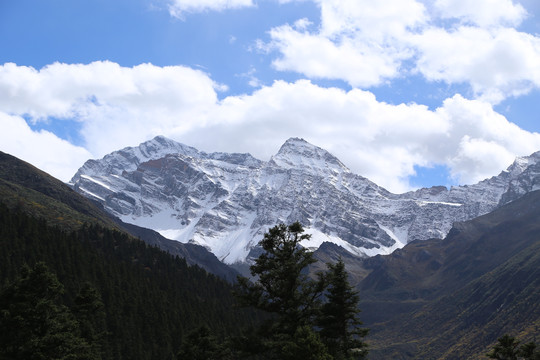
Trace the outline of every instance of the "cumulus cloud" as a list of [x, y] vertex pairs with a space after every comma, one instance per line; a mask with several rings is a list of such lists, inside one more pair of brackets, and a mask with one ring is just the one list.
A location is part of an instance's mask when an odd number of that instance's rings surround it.
[[0, 133], [0, 150], [4, 152], [8, 153], [32, 164], [63, 181], [69, 181], [80, 166], [91, 157], [91, 153], [82, 147], [74, 145], [65, 140], [59, 138], [53, 133], [46, 131], [33, 131], [23, 118], [0, 112], [0, 125], [2, 129]]
[[319, 4], [321, 11], [321, 25], [320, 34], [326, 37], [335, 38], [343, 36], [360, 37], [364, 39], [370, 39], [382, 43], [386, 40], [399, 37], [425, 23], [428, 19], [425, 6], [416, 0], [388, 0], [380, 1], [358, 0], [314, 0]]
[[[97, 156], [144, 140], [150, 136], [174, 129], [181, 134], [183, 129], [204, 125], [204, 111], [217, 102], [216, 90], [221, 87], [215, 83], [203, 72], [180, 66], [159, 67], [149, 64], [143, 64], [129, 68], [108, 61], [85, 64], [66, 64], [56, 63], [37, 70], [33, 68], [8, 63], [0, 67], [0, 109], [7, 113], [27, 116], [34, 122], [45, 120], [50, 117], [73, 120], [82, 122], [82, 136], [88, 149]], [[107, 134], [114, 134], [115, 138], [110, 138]]]
[[[540, 36], [521, 32], [516, 29], [529, 15], [522, 5], [512, 0], [438, 0], [434, 1], [420, 0], [309, 0], [317, 4], [320, 10], [320, 25], [315, 27], [308, 19], [298, 19], [294, 24], [283, 24], [269, 30], [270, 41], [257, 41], [258, 48], [270, 53], [278, 52], [272, 64], [278, 71], [293, 71], [312, 79], [343, 80], [353, 87], [368, 88], [380, 85], [415, 72], [421, 74], [428, 81], [442, 81], [448, 84], [468, 84], [476, 98], [496, 104], [507, 98], [523, 95], [540, 86]], [[178, 16], [184, 13], [247, 7], [254, 5], [252, 0], [174, 0], [170, 12]], [[277, 0], [278, 3], [300, 2], [305, 0]]]
[[395, 77], [398, 71], [399, 63], [399, 56], [393, 51], [382, 51], [381, 49], [355, 39], [344, 37], [337, 43], [325, 37], [311, 34], [307, 32], [301, 32], [287, 24], [273, 29], [270, 33], [273, 39], [272, 46], [280, 51], [281, 57], [273, 62], [274, 68], [284, 71], [294, 71], [315, 79], [345, 79], [354, 87], [367, 87], [379, 84], [386, 79]]
[[301, 19], [293, 25], [284, 25], [274, 28], [270, 32], [271, 41], [265, 47], [278, 51], [281, 56], [272, 63], [279, 70], [288, 70], [301, 73], [311, 78], [323, 78], [343, 80], [356, 87], [368, 87], [380, 84], [399, 75], [401, 62], [413, 55], [406, 45], [395, 40], [426, 21], [425, 10], [423, 5], [414, 0], [389, 0], [382, 2], [363, 0], [317, 0], [321, 10], [321, 26], [310, 32], [307, 20]]
[[[394, 105], [378, 101], [372, 92], [358, 89], [323, 88], [305, 79], [294, 82], [276, 81], [270, 86], [263, 86], [252, 93], [218, 99], [214, 82], [204, 73], [184, 67], [158, 67], [147, 64], [129, 68], [102, 62], [83, 65], [54, 64], [40, 70], [9, 64], [1, 69], [7, 76], [0, 76], [0, 106], [2, 127], [9, 130], [2, 133], [0, 149], [20, 156], [64, 179], [68, 179], [83, 162], [89, 157], [100, 157], [111, 151], [127, 146], [133, 146], [156, 135], [164, 135], [206, 151], [249, 152], [263, 160], [268, 160], [288, 137], [299, 136], [332, 152], [356, 173], [367, 177], [394, 192], [409, 190], [408, 177], [413, 175], [415, 166], [447, 165], [454, 177], [463, 183], [472, 183], [497, 173], [510, 164], [515, 155], [527, 155], [540, 149], [540, 134], [524, 131], [493, 110], [492, 104], [481, 100], [469, 100], [457, 95], [445, 100], [436, 111], [415, 103]], [[50, 133], [31, 131], [21, 115], [36, 121], [62, 121], [62, 117], [81, 122], [80, 135], [85, 141], [84, 148], [72, 145]], [[17, 73], [27, 81], [12, 81]]]
[[182, 18], [185, 13], [195, 13], [207, 11], [220, 11], [228, 9], [231, 9], [254, 6], [252, 0], [171, 0], [169, 7], [170, 14], [175, 17]]
[[[468, 100], [459, 95], [449, 98], [437, 109], [433, 111], [422, 105], [414, 104], [393, 105], [378, 101], [372, 93], [357, 89], [346, 91], [335, 88], [322, 88], [305, 80], [292, 83], [278, 81], [247, 96], [225, 98], [216, 109], [219, 113], [213, 114], [215, 122], [209, 127], [188, 132], [189, 138], [199, 142], [196, 146], [205, 147], [204, 142], [212, 143], [215, 149], [221, 150], [248, 151], [261, 159], [268, 159], [288, 137], [301, 135], [307, 140], [332, 152], [355, 172], [367, 177], [393, 191], [400, 192], [409, 189], [408, 177], [415, 174], [414, 166], [447, 165], [455, 179], [462, 183], [473, 183], [496, 174], [510, 164], [516, 155], [527, 155], [540, 149], [540, 134], [524, 131], [493, 110], [491, 104], [478, 100]], [[474, 149], [483, 143], [489, 145], [480, 152]]]
[[449, 84], [468, 83], [476, 97], [495, 104], [510, 96], [519, 96], [539, 87], [540, 51], [540, 36], [519, 32], [516, 28], [528, 15], [524, 7], [509, 0], [438, 0], [434, 2], [415, 0], [390, 0], [380, 1], [358, 0], [313, 0], [320, 8], [320, 27], [308, 27], [305, 18], [292, 25], [286, 24], [273, 28], [270, 32], [270, 42], [262, 43], [261, 48], [274, 50], [279, 54], [273, 63], [276, 69], [283, 71], [294, 71], [313, 79], [333, 79], [342, 80], [354, 87], [367, 88], [379, 85], [414, 72], [420, 73], [429, 81], [443, 81]]
[[447, 139], [441, 138], [440, 151], [436, 162], [446, 164], [451, 171], [452, 176], [461, 183], [471, 184], [497, 174], [501, 170], [507, 167], [514, 159], [516, 155], [528, 155], [540, 149], [540, 134], [526, 131], [511, 123], [502, 115], [493, 110], [491, 104], [478, 100], [467, 100], [459, 95], [446, 99], [441, 107], [436, 110], [436, 114], [446, 122], [452, 124], [452, 128]]
[[526, 10], [519, 4], [515, 4], [510, 0], [477, 0], [473, 1], [465, 0], [435, 0], [435, 7], [442, 18], [455, 18], [462, 21], [478, 25], [484, 27], [505, 24], [515, 26], [519, 25], [523, 21], [527, 14]]
[[477, 97], [495, 104], [510, 96], [518, 96], [528, 92], [532, 87], [540, 87], [540, 38], [532, 35], [505, 28], [490, 31], [475, 27], [462, 26], [451, 30], [432, 28], [412, 37], [411, 41], [419, 51], [417, 63], [417, 70], [430, 80], [451, 83], [469, 82]]
[[[523, 5], [510, 0], [438, 0], [434, 1], [420, 0], [310, 0], [318, 5], [320, 12], [320, 25], [315, 28], [309, 19], [298, 19], [294, 24], [283, 24], [269, 30], [270, 41], [257, 41], [259, 49], [270, 53], [278, 52], [272, 64], [278, 71], [293, 71], [312, 79], [343, 80], [353, 87], [368, 88], [380, 85], [413, 72], [421, 74], [428, 81], [442, 81], [448, 84], [468, 84], [476, 98], [496, 104], [507, 98], [523, 95], [540, 86], [540, 36], [521, 32], [516, 29], [528, 15]], [[177, 14], [253, 6], [252, 0], [175, 0], [171, 8]], [[280, 4], [305, 0], [278, 0]]]

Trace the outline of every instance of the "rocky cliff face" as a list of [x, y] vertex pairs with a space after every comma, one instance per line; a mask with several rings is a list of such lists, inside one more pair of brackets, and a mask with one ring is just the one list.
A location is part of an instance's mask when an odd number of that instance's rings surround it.
[[359, 256], [369, 256], [388, 253], [415, 239], [444, 238], [454, 222], [468, 220], [491, 211], [501, 204], [511, 201], [528, 192], [540, 188], [540, 153], [518, 159], [507, 171], [474, 185], [447, 188], [434, 187], [401, 194], [393, 194], [363, 177], [353, 173], [333, 155], [301, 139], [289, 139], [268, 162], [260, 161], [247, 154], [205, 153], [162, 137], [157, 137], [138, 146], [111, 153], [100, 160], [88, 160], [70, 182], [77, 191], [102, 203], [108, 211], [127, 222], [156, 230], [166, 237], [183, 242], [193, 242], [207, 247], [220, 259], [229, 264], [241, 262], [257, 254], [256, 245], [268, 228], [280, 222], [289, 223], [299, 220], [313, 237], [305, 246], [316, 249], [325, 241], [332, 242]]

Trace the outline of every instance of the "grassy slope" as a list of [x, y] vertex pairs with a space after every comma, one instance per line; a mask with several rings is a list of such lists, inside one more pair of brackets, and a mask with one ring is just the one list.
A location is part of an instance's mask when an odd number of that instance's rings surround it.
[[78, 228], [85, 222], [97, 223], [109, 228], [118, 229], [117, 225], [100, 209], [90, 201], [78, 194], [62, 182], [29, 164], [0, 151], [0, 198], [9, 208], [16, 208], [36, 217], [47, 220], [49, 224], [58, 226], [67, 230], [74, 230]]
[[367, 261], [373, 270], [361, 283], [362, 308], [367, 325], [372, 327], [371, 343], [374, 349], [371, 358], [420, 359], [481, 359], [487, 348], [505, 333], [519, 336], [525, 341], [532, 340], [540, 321], [540, 192], [531, 194], [492, 213], [471, 221], [458, 224], [445, 240], [412, 243], [393, 255]]

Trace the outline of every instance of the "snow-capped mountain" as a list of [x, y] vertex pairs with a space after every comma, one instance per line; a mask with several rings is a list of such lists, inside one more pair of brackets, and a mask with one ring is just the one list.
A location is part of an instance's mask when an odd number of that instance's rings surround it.
[[127, 222], [156, 230], [166, 237], [183, 242], [193, 242], [205, 246], [223, 261], [230, 264], [244, 261], [257, 253], [256, 245], [268, 228], [280, 223], [300, 221], [312, 236], [311, 240], [302, 245], [315, 249], [325, 241], [334, 242], [360, 257], [388, 253], [415, 239], [442, 238], [447, 234], [453, 222], [468, 220], [491, 211], [503, 203], [509, 202], [530, 191], [540, 189], [540, 152], [519, 159], [501, 174], [471, 186], [426, 188], [402, 194], [393, 194], [363, 177], [353, 173], [335, 157], [326, 151], [298, 138], [289, 139], [267, 163], [247, 154], [207, 153], [159, 136], [136, 147], [130, 147], [112, 153], [99, 160], [88, 160], [70, 181], [75, 190], [103, 204], [108, 211]]

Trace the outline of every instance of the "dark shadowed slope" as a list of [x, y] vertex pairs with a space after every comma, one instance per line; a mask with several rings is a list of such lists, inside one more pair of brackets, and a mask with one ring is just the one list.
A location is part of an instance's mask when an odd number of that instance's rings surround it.
[[372, 328], [373, 359], [393, 358], [398, 359], [480, 359], [489, 346], [505, 333], [510, 333], [528, 341], [537, 336], [540, 323], [540, 192], [535, 191], [488, 214], [470, 221], [455, 224], [446, 239], [414, 242], [388, 256], [378, 256], [364, 261], [364, 266], [373, 270], [359, 285], [361, 290], [363, 317], [368, 326]]

